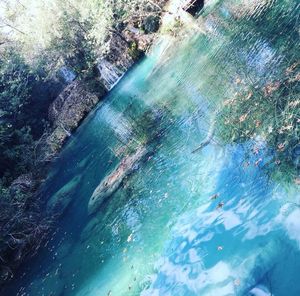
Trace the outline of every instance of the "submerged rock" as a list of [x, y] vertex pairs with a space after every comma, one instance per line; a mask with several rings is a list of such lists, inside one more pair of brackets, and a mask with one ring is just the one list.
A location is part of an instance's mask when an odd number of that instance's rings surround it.
[[88, 208], [89, 214], [95, 212], [105, 199], [114, 193], [120, 186], [125, 177], [129, 175], [133, 172], [136, 167], [137, 163], [146, 155], [147, 151], [146, 147], [139, 146], [134, 153], [123, 158], [120, 164], [114, 169], [112, 173], [107, 176], [99, 185], [95, 190], [92, 195], [90, 199], [88, 204]]
[[79, 184], [81, 179], [81, 176], [76, 176], [70, 181], [55, 193], [49, 200], [47, 204], [47, 210], [49, 213], [56, 214], [62, 214], [66, 209], [72, 201], [74, 192], [75, 192], [78, 187]]

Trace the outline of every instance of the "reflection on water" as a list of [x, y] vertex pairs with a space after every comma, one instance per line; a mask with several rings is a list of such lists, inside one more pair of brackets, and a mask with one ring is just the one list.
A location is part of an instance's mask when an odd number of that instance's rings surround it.
[[[45, 196], [49, 198], [59, 190], [65, 191], [74, 186], [71, 202], [57, 228], [38, 256], [29, 262], [6, 290], [4, 295], [87, 295], [144, 295], [188, 295], [300, 295], [299, 271], [300, 267], [300, 224], [299, 189], [292, 187], [286, 188], [269, 179], [263, 169], [268, 149], [259, 138], [241, 145], [225, 145], [216, 137], [199, 152], [191, 153], [207, 135], [213, 114], [222, 100], [232, 96], [237, 91], [236, 78], [243, 79], [250, 83], [265, 83], [271, 76], [279, 78], [279, 70], [287, 67], [291, 61], [297, 59], [299, 40], [299, 5], [297, 0], [285, 1], [265, 0], [233, 1], [207, 1], [207, 8], [197, 21], [202, 31], [187, 28], [175, 38], [165, 37], [157, 46], [153, 53], [127, 75], [79, 129], [55, 164], [44, 187]], [[134, 173], [125, 179], [121, 186], [94, 215], [88, 215], [87, 206], [90, 197], [103, 178], [112, 171], [133, 143], [150, 143], [152, 153], [140, 162]], [[253, 152], [253, 146], [259, 147]]]

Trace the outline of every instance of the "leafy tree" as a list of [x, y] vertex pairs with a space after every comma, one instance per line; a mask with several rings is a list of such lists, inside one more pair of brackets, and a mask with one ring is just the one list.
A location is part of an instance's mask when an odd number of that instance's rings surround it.
[[[10, 180], [16, 169], [19, 173], [27, 169], [31, 161], [30, 152], [28, 148], [32, 142], [30, 127], [25, 124], [22, 119], [24, 107], [28, 104], [31, 90], [33, 77], [28, 66], [25, 64], [23, 59], [12, 50], [10, 49], [1, 55], [0, 60], [0, 120], [1, 124], [0, 129], [0, 152], [1, 156], [0, 163], [0, 171], [1, 177], [5, 176]], [[23, 167], [20, 171], [19, 169]]]

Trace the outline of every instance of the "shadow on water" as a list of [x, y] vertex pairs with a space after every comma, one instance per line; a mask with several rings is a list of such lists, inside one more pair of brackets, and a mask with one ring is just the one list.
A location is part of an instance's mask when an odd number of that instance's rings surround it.
[[195, 1], [191, 1], [190, 6], [185, 10], [189, 13], [194, 16], [202, 10], [204, 6], [204, 2], [206, 1], [202, 0], [193, 0]]

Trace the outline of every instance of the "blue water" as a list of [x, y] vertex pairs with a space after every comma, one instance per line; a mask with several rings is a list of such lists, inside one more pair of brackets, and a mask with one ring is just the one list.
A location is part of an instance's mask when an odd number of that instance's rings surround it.
[[[268, 159], [269, 149], [261, 138], [241, 144], [224, 144], [217, 135], [198, 153], [191, 153], [207, 135], [213, 114], [224, 100], [233, 96], [240, 87], [235, 82], [238, 78], [263, 85], [271, 76], [280, 79], [280, 72], [297, 58], [299, 41], [299, 1], [210, 1], [201, 16], [196, 20], [187, 22], [175, 35], [165, 34], [158, 41], [151, 54], [134, 67], [88, 117], [69, 141], [53, 166], [43, 188], [44, 200], [49, 200], [63, 186], [72, 198], [56, 228], [37, 256], [29, 261], [6, 289], [3, 295], [79, 295], [92, 296], [117, 295], [190, 296], [257, 295], [300, 296], [300, 208], [297, 204], [300, 200], [299, 187], [275, 181], [264, 171], [264, 164]], [[87, 205], [92, 193], [104, 177], [108, 175], [126, 154], [122, 148], [146, 144], [151, 153], [141, 161], [132, 175], [125, 179], [121, 187], [92, 215], [88, 215]], [[258, 153], [252, 153], [254, 147], [258, 148]], [[254, 164], [261, 158], [259, 165]]]

